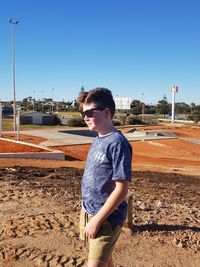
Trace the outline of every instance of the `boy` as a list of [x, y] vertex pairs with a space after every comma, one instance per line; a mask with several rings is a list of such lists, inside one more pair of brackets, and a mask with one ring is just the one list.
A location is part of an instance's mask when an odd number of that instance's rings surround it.
[[131, 178], [132, 149], [126, 138], [114, 126], [112, 121], [115, 111], [115, 104], [110, 90], [103, 88], [98, 88], [85, 92], [78, 96], [78, 101], [81, 113], [89, 129], [99, 133], [92, 143], [88, 153], [86, 165], [83, 176], [82, 185], [82, 207], [80, 219], [80, 237], [82, 240], [89, 241], [88, 267], [113, 267], [112, 257], [112, 253], [115, 243], [118, 238], [127, 213], [127, 205], [124, 199], [127, 195], [129, 182]]

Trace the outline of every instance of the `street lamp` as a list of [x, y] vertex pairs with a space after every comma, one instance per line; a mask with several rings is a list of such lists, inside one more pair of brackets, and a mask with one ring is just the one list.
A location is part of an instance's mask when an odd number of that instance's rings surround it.
[[21, 107], [19, 106], [17, 106], [18, 116], [17, 129], [17, 141], [19, 141], [19, 137], [20, 127], [20, 113]]
[[54, 108], [53, 96], [54, 88], [52, 88], [52, 115], [53, 113], [53, 106]]
[[41, 91], [42, 95], [42, 112], [44, 112], [44, 94], [43, 96], [44, 91], [43, 90]]
[[35, 109], [35, 91], [33, 91], [32, 106], [33, 104], [33, 113]]
[[16, 100], [15, 83], [15, 69], [14, 52], [14, 25], [16, 25], [20, 22], [19, 21], [15, 21], [12, 19], [10, 19], [9, 22], [11, 24], [12, 30], [12, 71], [13, 87], [13, 105], [14, 121], [14, 131], [16, 131]]
[[142, 122], [144, 122], [144, 93], [142, 91]]
[[170, 89], [172, 96], [172, 112], [171, 119], [171, 123], [174, 123], [175, 121], [175, 93], [179, 92], [178, 91], [178, 85], [174, 86], [176, 85], [171, 85]]

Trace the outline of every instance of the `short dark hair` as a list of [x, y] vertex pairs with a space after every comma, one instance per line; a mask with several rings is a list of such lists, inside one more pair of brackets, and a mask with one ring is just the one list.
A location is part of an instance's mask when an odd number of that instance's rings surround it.
[[98, 88], [93, 89], [88, 92], [81, 93], [78, 97], [77, 100], [79, 104], [79, 109], [82, 110], [83, 104], [88, 104], [93, 103], [95, 104], [97, 108], [109, 108], [111, 113], [111, 117], [112, 119], [115, 113], [115, 104], [111, 91], [108, 89], [100, 87], [96, 87]]

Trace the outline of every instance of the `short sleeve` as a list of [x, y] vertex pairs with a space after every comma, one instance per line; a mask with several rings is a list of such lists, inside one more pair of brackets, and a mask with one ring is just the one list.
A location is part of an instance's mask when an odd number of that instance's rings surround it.
[[113, 173], [112, 180], [129, 180], [130, 182], [132, 175], [132, 167], [131, 169], [132, 161], [132, 149], [131, 145], [127, 142], [123, 141], [124, 142], [120, 142], [113, 145], [111, 155], [112, 159]]

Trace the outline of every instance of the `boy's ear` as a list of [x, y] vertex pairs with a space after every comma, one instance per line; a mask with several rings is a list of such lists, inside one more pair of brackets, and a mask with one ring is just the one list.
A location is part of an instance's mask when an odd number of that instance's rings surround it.
[[105, 113], [106, 117], [111, 117], [111, 113], [109, 108], [106, 108], [105, 110], [106, 112]]

